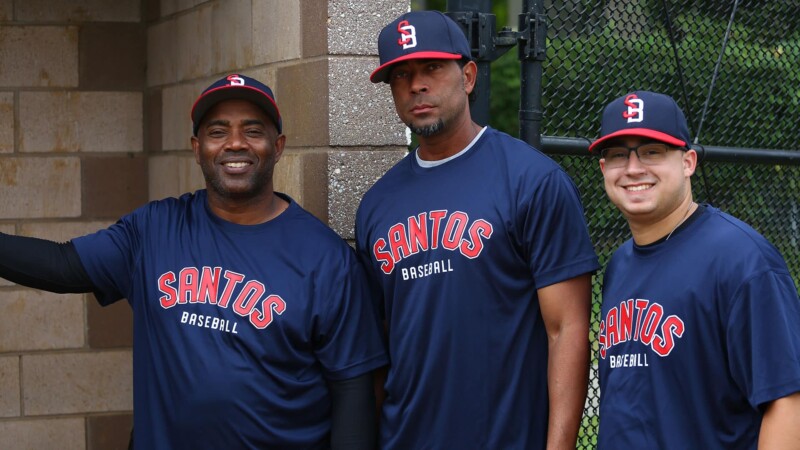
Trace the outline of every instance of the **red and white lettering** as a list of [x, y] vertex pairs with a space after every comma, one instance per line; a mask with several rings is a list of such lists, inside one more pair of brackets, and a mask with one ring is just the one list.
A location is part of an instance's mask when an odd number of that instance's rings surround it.
[[227, 308], [232, 296], [234, 290], [236, 286], [244, 280], [245, 276], [241, 274], [227, 270], [226, 270], [223, 275], [227, 282], [225, 287], [218, 302], [218, 306], [225, 308]]
[[684, 322], [678, 317], [674, 315], [670, 315], [663, 323], [661, 329], [661, 336], [655, 336], [652, 342], [651, 347], [655, 353], [662, 357], [669, 355], [675, 346], [675, 340], [674, 336], [682, 337], [685, 329]]
[[198, 283], [199, 273], [198, 269], [194, 267], [188, 267], [182, 269], [179, 274], [179, 280], [178, 291], [179, 289], [178, 303], [183, 304], [188, 302], [193, 303], [197, 302]]
[[385, 250], [387, 244], [385, 240], [381, 238], [377, 240], [373, 246], [373, 253], [377, 261], [381, 262], [381, 269], [384, 273], [389, 274], [393, 271], [395, 262], [392, 257], [391, 253]]
[[243, 317], [248, 316], [256, 305], [258, 301], [266, 291], [265, 285], [255, 280], [249, 280], [243, 287], [232, 306], [233, 311]]
[[415, 254], [421, 251], [427, 251], [429, 247], [429, 241], [427, 225], [427, 214], [424, 212], [415, 217], [413, 216], [408, 218], [408, 240], [410, 248], [410, 254]]
[[261, 312], [256, 307], [250, 314], [250, 321], [257, 329], [264, 329], [272, 323], [273, 319], [273, 312], [279, 315], [283, 314], [286, 308], [286, 303], [279, 295], [271, 295], [262, 301]]
[[198, 288], [198, 302], [204, 303], [217, 304], [221, 269], [220, 267], [203, 267]]
[[469, 239], [463, 239], [460, 246], [460, 250], [461, 254], [471, 259], [478, 258], [484, 247], [483, 239], [490, 239], [493, 233], [493, 228], [490, 223], [482, 219], [479, 219], [472, 223], [468, 232]]
[[166, 309], [173, 307], [177, 303], [178, 295], [178, 290], [171, 284], [174, 284], [176, 280], [176, 275], [172, 272], [167, 272], [158, 277], [158, 290], [166, 295], [159, 298], [159, 301], [162, 307]]

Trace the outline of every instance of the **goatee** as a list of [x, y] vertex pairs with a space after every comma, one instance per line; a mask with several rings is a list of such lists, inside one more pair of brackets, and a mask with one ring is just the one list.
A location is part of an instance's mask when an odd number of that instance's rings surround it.
[[442, 131], [444, 124], [442, 119], [440, 119], [435, 123], [430, 125], [419, 127], [414, 126], [412, 123], [407, 124], [410, 130], [415, 134], [419, 136], [426, 137], [432, 136]]

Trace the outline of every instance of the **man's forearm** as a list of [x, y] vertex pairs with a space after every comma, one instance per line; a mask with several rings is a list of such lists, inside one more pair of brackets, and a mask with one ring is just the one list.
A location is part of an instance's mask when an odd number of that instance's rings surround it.
[[574, 450], [576, 443], [587, 392], [589, 355], [588, 328], [582, 324], [573, 324], [564, 328], [554, 337], [550, 339], [548, 365], [548, 389], [550, 400], [549, 405], [550, 409], [549, 414], [547, 447], [549, 450], [562, 449]]
[[796, 450], [800, 449], [800, 392], [788, 396], [771, 402], [767, 407], [763, 418], [759, 436], [758, 450]]
[[60, 243], [36, 238], [11, 235], [0, 233], [0, 277], [21, 285], [58, 293], [79, 293], [90, 292], [94, 289], [91, 280], [86, 272], [72, 243]]

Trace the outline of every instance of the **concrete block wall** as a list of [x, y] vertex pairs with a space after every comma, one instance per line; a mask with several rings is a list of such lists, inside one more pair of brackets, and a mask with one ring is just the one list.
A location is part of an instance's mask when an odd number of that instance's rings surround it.
[[[213, 81], [230, 73], [244, 73], [272, 86], [284, 119], [287, 149], [275, 172], [276, 189], [287, 193], [349, 240], [353, 238], [353, 217], [362, 193], [406, 152], [406, 129], [396, 118], [388, 86], [369, 83], [368, 75], [377, 65], [376, 35], [384, 24], [408, 9], [408, 1], [368, 0], [0, 0], [0, 181], [0, 232], [64, 241], [104, 227], [148, 200], [177, 195], [203, 187], [203, 178], [191, 152], [189, 110], [198, 94]], [[27, 289], [0, 279], [0, 448], [125, 449], [132, 422], [131, 319], [129, 306], [123, 301], [102, 309], [91, 295], [57, 295]]]
[[[0, 232], [62, 241], [106, 227], [120, 216], [147, 201], [148, 164], [144, 147], [145, 28], [141, 0], [0, 0], [0, 219]], [[126, 448], [132, 422], [131, 345], [132, 335], [130, 309], [125, 301], [100, 309], [92, 295], [59, 295], [27, 289], [3, 280], [0, 284], [0, 449], [97, 449]]]

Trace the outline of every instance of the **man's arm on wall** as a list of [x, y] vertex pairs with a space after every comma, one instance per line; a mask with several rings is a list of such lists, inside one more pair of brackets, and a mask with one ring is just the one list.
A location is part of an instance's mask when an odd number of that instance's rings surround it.
[[0, 277], [21, 285], [58, 293], [81, 293], [90, 292], [94, 289], [91, 280], [82, 264], [75, 248], [71, 242], [61, 243], [36, 238], [11, 235], [0, 233]]

